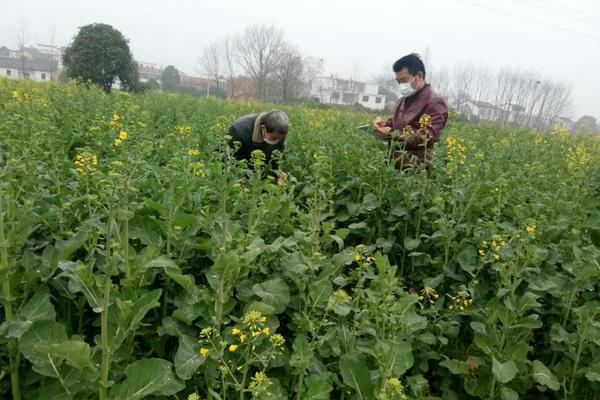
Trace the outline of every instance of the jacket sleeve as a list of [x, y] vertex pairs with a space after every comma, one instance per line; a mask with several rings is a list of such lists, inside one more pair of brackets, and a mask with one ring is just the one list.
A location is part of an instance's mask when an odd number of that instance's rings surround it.
[[446, 123], [448, 116], [448, 109], [444, 100], [440, 98], [434, 102], [426, 106], [422, 114], [426, 114], [430, 116], [429, 121], [425, 127], [405, 137], [399, 137], [399, 141], [405, 143], [405, 149], [410, 150], [417, 150], [423, 147], [425, 138], [427, 145], [438, 142], [440, 137], [441, 132]]

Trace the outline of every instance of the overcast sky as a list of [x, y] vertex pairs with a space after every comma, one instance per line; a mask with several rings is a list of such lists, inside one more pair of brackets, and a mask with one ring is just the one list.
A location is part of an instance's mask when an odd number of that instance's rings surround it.
[[137, 60], [175, 66], [188, 74], [196, 74], [198, 57], [203, 46], [227, 36], [236, 34], [249, 25], [260, 23], [273, 24], [285, 29], [287, 39], [298, 46], [304, 55], [324, 58], [326, 72], [343, 76], [358, 75], [365, 80], [389, 66], [399, 57], [413, 51], [422, 53], [428, 47], [433, 69], [469, 63], [497, 68], [510, 66], [536, 72], [573, 84], [574, 109], [570, 116], [593, 115], [600, 121], [600, 0], [430, 0], [426, 1], [374, 0], [219, 0], [52, 0], [0, 0], [0, 44], [14, 47], [17, 32], [24, 30], [27, 44], [48, 43], [55, 31], [55, 44], [68, 44], [80, 26], [95, 22], [110, 23], [129, 39], [132, 52]]

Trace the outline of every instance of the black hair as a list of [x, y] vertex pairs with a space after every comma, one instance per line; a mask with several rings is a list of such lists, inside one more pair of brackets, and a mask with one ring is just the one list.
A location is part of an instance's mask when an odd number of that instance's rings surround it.
[[422, 72], [424, 78], [426, 74], [425, 66], [420, 56], [416, 53], [412, 53], [397, 60], [393, 65], [393, 71], [397, 73], [403, 69], [406, 68], [411, 75], [415, 76], [418, 72]]

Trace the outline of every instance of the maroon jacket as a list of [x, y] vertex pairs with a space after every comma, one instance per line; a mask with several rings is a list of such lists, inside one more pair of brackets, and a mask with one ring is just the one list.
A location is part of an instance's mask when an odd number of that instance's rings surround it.
[[[403, 147], [405, 151], [399, 150], [392, 150], [391, 155], [396, 161], [395, 165], [397, 169], [402, 169], [414, 165], [412, 160], [415, 156], [419, 164], [425, 161], [425, 154], [424, 139], [426, 139], [426, 147], [429, 149], [433, 148], [434, 143], [438, 142], [442, 129], [445, 125], [448, 118], [448, 108], [443, 98], [434, 92], [429, 84], [424, 84], [426, 85], [410, 97], [402, 97], [397, 101], [393, 117], [386, 122], [386, 126], [398, 131], [400, 134], [397, 139], [401, 148]], [[430, 119], [425, 128], [421, 129], [420, 123], [420, 119], [423, 114], [428, 114]], [[403, 129], [407, 126], [411, 126], [413, 133], [407, 136], [402, 135]]]

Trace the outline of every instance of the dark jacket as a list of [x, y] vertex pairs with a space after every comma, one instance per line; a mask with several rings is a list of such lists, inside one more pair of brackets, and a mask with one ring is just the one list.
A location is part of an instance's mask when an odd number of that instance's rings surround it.
[[279, 169], [277, 161], [272, 158], [273, 151], [277, 150], [283, 154], [285, 147], [285, 137], [275, 145], [270, 145], [263, 141], [260, 131], [260, 118], [261, 114], [251, 114], [240, 117], [233, 122], [229, 129], [229, 134], [233, 138], [229, 141], [229, 145], [233, 148], [235, 141], [240, 142], [241, 146], [234, 155], [239, 160], [246, 159], [250, 164], [251, 154], [253, 150], [260, 150], [265, 154], [267, 163], [270, 163], [273, 170]]
[[[393, 151], [392, 156], [395, 160], [397, 169], [414, 166], [412, 160], [415, 156], [418, 164], [423, 163], [426, 157], [425, 147], [430, 150], [435, 143], [439, 141], [442, 129], [445, 125], [448, 118], [448, 108], [443, 98], [434, 92], [430, 85], [426, 84], [423, 88], [410, 97], [402, 97], [397, 101], [393, 117], [387, 121], [386, 126], [390, 127], [400, 133], [397, 139], [401, 148], [403, 146], [405, 151]], [[420, 125], [420, 118], [427, 113], [431, 118], [423, 129]], [[403, 129], [408, 126], [412, 128], [413, 133], [407, 136], [402, 135]]]

